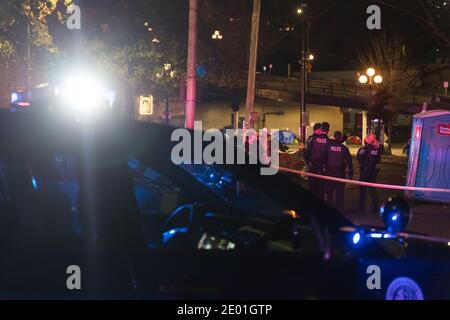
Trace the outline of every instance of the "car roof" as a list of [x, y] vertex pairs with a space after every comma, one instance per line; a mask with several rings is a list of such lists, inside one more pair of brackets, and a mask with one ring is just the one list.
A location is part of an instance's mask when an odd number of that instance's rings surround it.
[[[88, 150], [101, 156], [107, 155], [107, 159], [119, 159], [126, 152], [166, 177], [184, 189], [191, 192], [205, 191], [203, 202], [222, 206], [224, 212], [233, 210], [237, 212], [236, 208], [223, 202], [220, 197], [199, 182], [186, 171], [171, 161], [171, 152], [178, 141], [171, 141], [171, 137], [175, 128], [155, 123], [145, 123], [132, 120], [123, 120], [111, 117], [95, 121], [82, 122], [52, 114], [22, 114], [0, 113], [0, 146], [5, 150], [26, 150], [31, 153], [41, 153], [48, 149], [64, 151], [68, 150], [80, 154]], [[260, 176], [261, 165], [220, 165], [225, 169], [249, 181], [255, 189], [262, 191], [265, 195], [291, 209], [297, 209], [306, 214], [314, 214], [318, 218], [322, 225], [338, 228], [344, 226], [352, 225], [352, 223], [322, 201], [316, 198], [312, 194], [295, 183], [288, 174], [280, 173], [273, 176]]]

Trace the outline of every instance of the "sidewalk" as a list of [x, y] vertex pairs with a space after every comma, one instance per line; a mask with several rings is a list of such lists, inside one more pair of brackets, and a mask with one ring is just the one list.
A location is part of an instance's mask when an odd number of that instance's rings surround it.
[[[450, 239], [450, 205], [421, 202], [410, 201], [411, 213], [411, 219], [406, 231], [424, 234], [439, 238]], [[345, 211], [344, 215], [356, 224], [373, 226], [384, 228], [383, 223], [377, 212], [362, 214], [356, 208], [359, 196], [359, 187], [355, 186], [346, 186]], [[383, 156], [380, 173], [379, 172], [378, 182], [396, 185], [404, 185], [406, 176], [406, 157], [390, 156]], [[378, 189], [377, 192], [379, 205], [387, 201], [388, 198], [394, 196], [403, 196], [403, 192], [394, 190]], [[370, 200], [368, 198], [365, 206], [369, 205]]]
[[[450, 240], [450, 206], [439, 204], [417, 204], [411, 203], [411, 220], [407, 227], [407, 231], [423, 234], [439, 238]], [[377, 213], [367, 214], [352, 213], [345, 216], [358, 225], [372, 226], [377, 227], [384, 228], [384, 224]]]

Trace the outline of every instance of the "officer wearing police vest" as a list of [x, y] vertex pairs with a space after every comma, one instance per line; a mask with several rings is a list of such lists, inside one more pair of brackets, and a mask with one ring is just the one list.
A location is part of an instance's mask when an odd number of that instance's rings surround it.
[[[321, 126], [321, 134], [314, 134], [312, 138], [309, 141], [307, 145], [305, 156], [308, 166], [308, 172], [315, 174], [324, 175], [324, 167], [327, 155], [327, 147], [329, 140], [328, 134], [330, 126], [328, 122], [324, 122]], [[311, 191], [318, 197], [322, 199], [324, 198], [324, 184], [322, 180], [313, 178], [309, 178], [309, 186]]]
[[[341, 178], [352, 179], [353, 173], [352, 157], [348, 148], [342, 144], [345, 139], [341, 131], [336, 131], [330, 140], [327, 147], [327, 156], [325, 166], [325, 174], [332, 177]], [[340, 182], [327, 181], [325, 184], [325, 189], [328, 203], [338, 209], [342, 209], [344, 205], [345, 184]]]
[[323, 133], [321, 129], [322, 125], [321, 123], [316, 123], [313, 127], [313, 134], [308, 137], [307, 142], [307, 146], [311, 142], [313, 138]]
[[[377, 176], [378, 172], [377, 165], [381, 160], [381, 151], [380, 144], [373, 133], [370, 133], [365, 139], [365, 146], [362, 148], [360, 148], [357, 154], [357, 159], [360, 165], [360, 181], [367, 182], [375, 183]], [[378, 212], [378, 199], [375, 188], [360, 186], [359, 207], [359, 212], [364, 213], [365, 209], [366, 195], [368, 191], [371, 200], [371, 208], [372, 212]]]

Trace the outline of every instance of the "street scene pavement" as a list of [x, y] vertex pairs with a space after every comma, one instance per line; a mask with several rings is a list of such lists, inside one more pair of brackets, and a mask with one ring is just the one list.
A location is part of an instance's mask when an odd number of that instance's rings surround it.
[[[412, 216], [411, 220], [407, 228], [408, 231], [426, 234], [435, 237], [450, 239], [450, 209], [449, 205], [422, 202], [410, 201]], [[378, 179], [378, 183], [397, 185], [405, 185], [407, 166], [407, 162], [406, 157], [392, 156], [383, 156]], [[357, 206], [359, 194], [359, 186], [349, 184], [346, 188], [345, 208], [346, 216], [353, 222], [357, 224], [383, 227], [383, 223], [377, 213], [368, 213], [362, 214], [357, 210]], [[380, 204], [386, 201], [389, 197], [397, 195], [402, 195], [402, 192], [397, 190], [378, 189], [377, 192]], [[357, 178], [359, 170], [357, 167], [357, 162], [354, 158], [355, 178]], [[367, 208], [369, 203], [365, 203]]]
[[[229, 316], [237, 318], [272, 319], [272, 301], [288, 300], [298, 314], [297, 300], [450, 300], [450, 0], [226, 0], [95, 0], [0, 0], [0, 299], [154, 300], [164, 313], [164, 319], [196, 319]], [[183, 307], [167, 308], [161, 300], [182, 301]], [[209, 302], [230, 300], [242, 303], [213, 307]]]
[[[422, 201], [408, 200], [411, 210], [411, 219], [406, 229], [406, 231], [422, 234], [438, 238], [448, 239], [450, 243], [450, 208], [447, 204], [426, 202]], [[400, 144], [393, 144], [391, 151], [392, 155], [383, 155], [381, 162], [378, 167], [380, 170], [378, 176], [377, 183], [398, 186], [405, 186], [407, 171], [407, 158], [403, 151], [403, 146]], [[385, 228], [378, 212], [370, 212], [370, 199], [367, 195], [366, 202], [366, 213], [361, 213], [358, 208], [359, 194], [359, 186], [355, 185], [347, 184], [345, 191], [345, 203], [344, 208], [339, 208], [339, 211], [350, 220], [357, 225], [371, 226], [381, 228]], [[397, 196], [404, 197], [403, 191], [378, 188], [376, 192], [378, 197], [378, 208], [390, 198]], [[359, 180], [359, 166], [356, 155], [361, 146], [353, 145], [348, 146], [352, 157], [354, 172], [353, 180]], [[282, 163], [281, 166], [297, 169], [295, 160], [288, 163]], [[299, 183], [305, 188], [308, 188], [308, 184], [303, 181]]]

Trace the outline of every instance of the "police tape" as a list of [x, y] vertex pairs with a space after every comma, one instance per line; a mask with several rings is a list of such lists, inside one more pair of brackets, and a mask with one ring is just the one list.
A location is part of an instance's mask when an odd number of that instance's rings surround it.
[[416, 187], [412, 187], [396, 185], [383, 184], [352, 180], [327, 176], [318, 174], [315, 174], [303, 171], [297, 170], [281, 167], [276, 166], [272, 166], [273, 168], [279, 170], [277, 171], [288, 173], [305, 176], [307, 177], [342, 183], [370, 187], [385, 189], [396, 190], [408, 191], [423, 192], [429, 192], [450, 193], [450, 189], [430, 188]]

